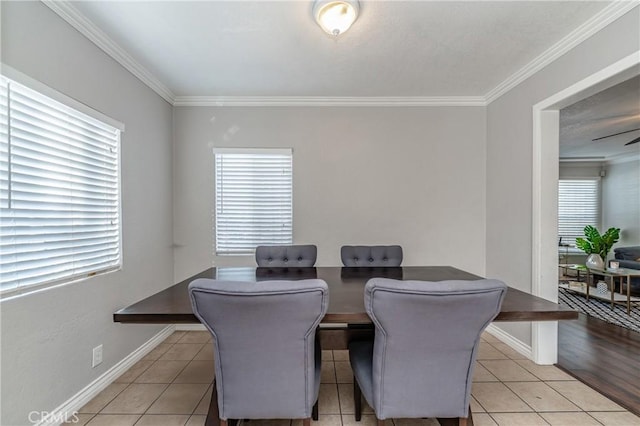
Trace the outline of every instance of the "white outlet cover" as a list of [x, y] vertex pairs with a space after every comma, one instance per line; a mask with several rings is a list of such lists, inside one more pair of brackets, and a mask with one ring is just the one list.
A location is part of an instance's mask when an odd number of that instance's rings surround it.
[[103, 359], [103, 351], [102, 353], [103, 347], [104, 346], [100, 345], [94, 348], [93, 347], [92, 360], [92, 368], [96, 367], [97, 366], [102, 363]]

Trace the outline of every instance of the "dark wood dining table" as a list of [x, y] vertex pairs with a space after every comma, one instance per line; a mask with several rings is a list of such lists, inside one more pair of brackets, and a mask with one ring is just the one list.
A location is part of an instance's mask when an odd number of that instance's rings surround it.
[[[328, 311], [322, 322], [326, 324], [337, 323], [360, 324], [372, 323], [365, 311], [364, 302], [364, 286], [369, 279], [378, 277], [405, 280], [438, 281], [447, 280], [479, 280], [481, 277], [450, 266], [407, 266], [405, 267], [355, 267], [270, 268], [250, 267], [226, 267], [210, 268], [131, 305], [123, 308], [113, 314], [114, 322], [157, 324], [200, 323], [193, 313], [188, 293], [188, 284], [196, 278], [205, 278], [257, 282], [273, 280], [295, 280], [317, 278], [326, 281], [329, 287], [329, 304]], [[500, 312], [494, 321], [549, 321], [578, 319], [578, 313], [568, 308], [513, 288], [509, 287]]]
[[[307, 268], [268, 268], [250, 267], [238, 268], [228, 267], [210, 268], [114, 313], [114, 321], [122, 323], [151, 323], [156, 324], [199, 323], [192, 310], [188, 292], [189, 283], [198, 278], [208, 278], [224, 280], [258, 282], [273, 280], [323, 279], [329, 285], [329, 303], [328, 310], [322, 322], [326, 326], [337, 323], [348, 324], [347, 329], [321, 329], [319, 335], [322, 349], [346, 349], [348, 340], [365, 336], [372, 337], [373, 328], [364, 306], [364, 286], [370, 278], [388, 278], [402, 280], [436, 281], [449, 280], [477, 280], [481, 277], [450, 266], [409, 266], [386, 268], [317, 267]], [[496, 321], [549, 321], [578, 319], [578, 312], [549, 301], [509, 287]], [[215, 381], [205, 426], [220, 426], [216, 386]], [[458, 419], [438, 418], [439, 423], [446, 426], [458, 424]], [[235, 426], [237, 421], [231, 420], [226, 425]], [[469, 410], [469, 426], [474, 424]]]

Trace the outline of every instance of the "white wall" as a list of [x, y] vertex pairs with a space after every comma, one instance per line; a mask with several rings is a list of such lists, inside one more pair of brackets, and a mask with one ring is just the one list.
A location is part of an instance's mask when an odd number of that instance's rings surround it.
[[589, 178], [600, 177], [601, 171], [605, 169], [603, 162], [597, 161], [599, 162], [560, 162], [559, 167], [559, 176], [561, 179], [584, 178]]
[[[615, 247], [636, 246], [640, 245], [640, 160], [625, 162], [609, 163], [606, 168], [606, 176], [602, 179], [603, 191], [603, 230], [613, 226], [621, 229], [620, 241], [613, 246]], [[610, 256], [613, 257], [613, 251]]]
[[318, 247], [318, 265], [340, 265], [339, 248], [345, 244], [402, 244], [405, 255], [404, 264], [452, 265], [479, 274], [484, 274], [485, 217], [485, 112], [483, 107], [250, 107], [177, 107], [174, 113], [174, 222], [176, 279], [182, 279], [212, 265], [255, 265], [253, 257], [215, 257], [212, 232], [214, 184], [212, 147], [293, 147], [294, 184], [294, 243], [315, 243]]
[[[29, 425], [28, 412], [54, 409], [161, 330], [162, 326], [114, 324], [111, 317], [114, 311], [172, 284], [172, 258], [171, 129], [172, 109], [168, 104], [40, 2], [2, 2], [2, 62], [125, 124], [126, 130], [122, 137], [123, 270], [73, 284], [1, 302], [1, 370], [2, 411], [0, 423], [4, 425]], [[99, 344], [104, 344], [104, 363], [95, 369], [91, 369], [91, 349]]]
[[[640, 49], [640, 14], [637, 7], [632, 10], [490, 104], [487, 108], [487, 253], [486, 275], [500, 277], [512, 286], [531, 293], [532, 229], [532, 180], [533, 148], [532, 108], [535, 104], [626, 56]], [[497, 325], [526, 344], [531, 344], [531, 328], [527, 323], [511, 324], [501, 323]]]

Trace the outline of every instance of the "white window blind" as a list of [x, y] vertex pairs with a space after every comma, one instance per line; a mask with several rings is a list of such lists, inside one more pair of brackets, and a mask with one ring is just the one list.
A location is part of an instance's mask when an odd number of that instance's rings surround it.
[[599, 179], [593, 178], [591, 179], [563, 179], [559, 181], [558, 202], [558, 234], [562, 239], [562, 243], [574, 245], [577, 237], [584, 237], [584, 227], [588, 224], [599, 228], [600, 216], [600, 196], [599, 192], [600, 184]]
[[244, 254], [253, 252], [258, 245], [273, 244], [292, 244], [292, 154], [290, 149], [239, 150], [215, 149], [215, 153], [216, 205], [215, 226], [216, 254]]
[[0, 288], [3, 293], [32, 286], [64, 282], [118, 268], [121, 262], [120, 237], [119, 155], [120, 131], [113, 127], [4, 77], [0, 77], [0, 176]]

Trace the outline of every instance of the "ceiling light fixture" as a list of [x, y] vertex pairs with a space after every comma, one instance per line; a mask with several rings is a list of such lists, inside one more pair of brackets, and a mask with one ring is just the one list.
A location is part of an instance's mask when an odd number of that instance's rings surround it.
[[357, 18], [359, 10], [359, 4], [357, 0], [316, 0], [313, 9], [313, 13], [317, 23], [324, 31], [333, 36], [337, 36], [348, 30]]

